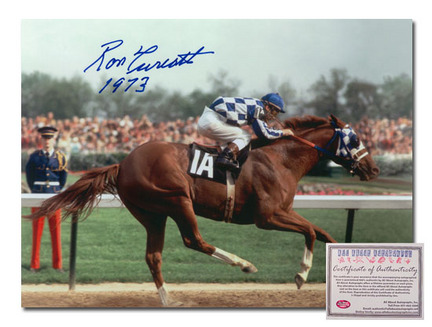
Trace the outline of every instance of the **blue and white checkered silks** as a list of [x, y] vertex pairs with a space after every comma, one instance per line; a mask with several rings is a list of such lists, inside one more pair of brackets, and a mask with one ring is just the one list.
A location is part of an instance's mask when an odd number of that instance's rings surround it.
[[253, 130], [257, 136], [272, 139], [279, 138], [283, 135], [282, 131], [269, 127], [265, 122], [260, 119], [264, 116], [264, 105], [262, 101], [256, 98], [232, 97], [219, 97], [208, 107], [222, 116], [224, 121], [229, 125], [238, 126], [252, 125]]
[[353, 129], [349, 125], [345, 125], [344, 128], [335, 128], [336, 133], [339, 135], [339, 143], [338, 148], [335, 155], [345, 158], [355, 159], [353, 160], [359, 161], [369, 153], [366, 151], [358, 157], [358, 153], [361, 151], [366, 149], [363, 144], [358, 138], [357, 135]]
[[261, 100], [253, 98], [231, 97], [219, 97], [214, 100], [214, 102], [208, 107], [215, 111], [226, 119], [226, 122], [231, 125], [243, 126], [247, 124], [254, 116], [256, 110], [263, 111], [264, 105]]

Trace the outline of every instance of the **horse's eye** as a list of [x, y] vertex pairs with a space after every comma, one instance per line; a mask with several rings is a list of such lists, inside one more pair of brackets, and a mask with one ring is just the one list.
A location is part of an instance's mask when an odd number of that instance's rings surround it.
[[356, 148], [360, 146], [360, 143], [357, 137], [357, 135], [353, 135], [350, 140], [350, 143], [353, 148]]

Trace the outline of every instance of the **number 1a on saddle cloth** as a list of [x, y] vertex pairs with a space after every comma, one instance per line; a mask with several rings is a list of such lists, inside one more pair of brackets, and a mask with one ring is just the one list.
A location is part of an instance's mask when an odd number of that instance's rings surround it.
[[[188, 173], [192, 176], [206, 179], [214, 181], [219, 183], [226, 184], [226, 171], [215, 166], [214, 163], [218, 155], [221, 150], [219, 146], [208, 146], [195, 143], [191, 143], [189, 150], [189, 160]], [[248, 154], [250, 148], [247, 147], [241, 151], [239, 155], [239, 159], [240, 167], [238, 171], [233, 173], [236, 180], [240, 173], [242, 164], [246, 161]]]

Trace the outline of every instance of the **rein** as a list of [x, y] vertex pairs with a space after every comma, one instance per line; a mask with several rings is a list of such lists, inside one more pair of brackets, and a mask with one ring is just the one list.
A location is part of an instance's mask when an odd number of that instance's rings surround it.
[[[351, 157], [351, 158], [347, 160], [342, 158], [319, 146], [303, 138], [299, 137], [295, 135], [290, 135], [290, 137], [313, 148], [322, 153], [331, 159], [335, 162], [341, 165], [349, 171], [353, 176], [355, 169], [358, 167], [360, 159], [364, 156], [362, 156], [357, 160]], [[327, 146], [335, 140], [338, 135], [339, 134], [335, 131], [334, 135], [328, 143]], [[284, 128], [284, 124], [275, 116], [275, 120]], [[336, 127], [333, 123], [331, 124]]]
[[[353, 174], [355, 169], [358, 165], [357, 161], [352, 159], [348, 160], [345, 160], [325, 149], [315, 144], [314, 143], [302, 138], [295, 135], [291, 135], [290, 137], [315, 149], [322, 153], [337, 163], [341, 165], [347, 169], [349, 169], [350, 173]], [[335, 133], [335, 134], [330, 141], [329, 144], [334, 140], [337, 135], [337, 133]]]
[[[315, 144], [314, 143], [302, 138], [295, 135], [291, 135], [290, 137], [295, 139], [321, 152], [330, 157], [335, 158], [340, 158], [338, 157], [327, 150], [318, 146]], [[333, 138], [329, 143], [329, 144], [334, 140], [334, 136]]]
[[[340, 161], [340, 158], [334, 154], [325, 149], [318, 146], [312, 142], [309, 141], [303, 138], [299, 137], [295, 135], [290, 135], [290, 137], [295, 139], [321, 152], [334, 160], [336, 160]], [[276, 117], [273, 118], [280, 124], [282, 128], [285, 128], [284, 124]], [[332, 143], [338, 134], [336, 132], [330, 141], [329, 141], [328, 145]]]

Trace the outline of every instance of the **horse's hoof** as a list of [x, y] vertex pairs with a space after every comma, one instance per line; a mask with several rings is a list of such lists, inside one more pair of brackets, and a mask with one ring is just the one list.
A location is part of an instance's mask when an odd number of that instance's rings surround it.
[[258, 271], [258, 270], [255, 266], [251, 265], [252, 266], [248, 266], [241, 268], [242, 271], [246, 273], [254, 273]]
[[297, 286], [297, 289], [300, 289], [302, 287], [305, 282], [305, 280], [298, 274], [296, 274], [295, 278], [295, 282]]

